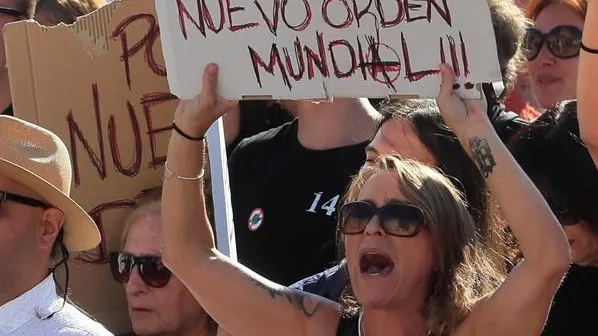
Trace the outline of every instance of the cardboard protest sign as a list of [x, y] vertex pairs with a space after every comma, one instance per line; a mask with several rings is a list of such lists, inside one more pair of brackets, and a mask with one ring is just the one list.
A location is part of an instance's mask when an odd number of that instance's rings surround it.
[[153, 2], [145, 0], [130, 0], [122, 2], [115, 2], [79, 20], [74, 25], [51, 28], [41, 27], [31, 21], [6, 25], [5, 40], [15, 115], [56, 132], [69, 147], [74, 168], [73, 198], [96, 219], [102, 235], [102, 243], [97, 249], [77, 256], [71, 264], [70, 282], [73, 300], [116, 334], [130, 331], [130, 326], [123, 288], [112, 279], [107, 262], [107, 252], [120, 249], [121, 235], [124, 218], [134, 203], [133, 199], [141, 190], [160, 185], [172, 120], [177, 101], [169, 92], [159, 37], [159, 30]]
[[162, 31], [161, 36], [171, 92], [180, 98], [187, 99], [196, 95], [201, 89], [201, 77], [188, 74], [201, 74], [205, 65], [214, 62], [221, 66], [219, 94], [230, 99], [257, 98], [296, 99], [338, 97], [360, 97], [381, 98], [410, 95], [425, 97], [436, 97], [439, 86], [438, 66], [442, 61], [452, 65], [457, 75], [459, 91], [465, 97], [480, 97], [473, 84], [501, 80], [494, 33], [486, 0], [260, 0], [156, 0], [156, 7]]

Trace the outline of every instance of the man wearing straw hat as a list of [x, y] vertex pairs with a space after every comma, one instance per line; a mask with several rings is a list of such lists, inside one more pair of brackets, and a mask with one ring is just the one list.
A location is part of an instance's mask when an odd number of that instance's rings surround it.
[[[93, 249], [100, 243], [99, 230], [86, 212], [69, 197], [72, 171], [68, 150], [62, 141], [54, 134], [33, 124], [8, 116], [0, 116], [0, 336], [84, 335], [105, 336], [112, 334], [85, 314], [67, 300], [69, 278], [67, 262], [69, 253]], [[64, 296], [58, 296], [54, 272], [55, 268], [64, 264], [66, 272], [66, 284], [62, 289]], [[52, 263], [57, 258], [59, 263]]]

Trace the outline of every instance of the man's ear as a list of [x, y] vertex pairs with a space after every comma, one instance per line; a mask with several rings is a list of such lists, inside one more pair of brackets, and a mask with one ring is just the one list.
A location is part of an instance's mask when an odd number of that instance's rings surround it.
[[65, 218], [63, 213], [59, 210], [55, 208], [50, 208], [45, 210], [41, 216], [41, 219], [39, 229], [39, 248], [42, 249], [51, 250], [58, 235], [64, 223]]

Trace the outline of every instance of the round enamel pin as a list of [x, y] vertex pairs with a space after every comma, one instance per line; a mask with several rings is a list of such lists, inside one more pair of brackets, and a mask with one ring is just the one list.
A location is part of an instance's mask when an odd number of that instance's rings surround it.
[[248, 227], [250, 231], [254, 231], [258, 230], [261, 225], [263, 224], [264, 218], [264, 211], [260, 208], [256, 208], [256, 209], [252, 211], [249, 217], [248, 223]]

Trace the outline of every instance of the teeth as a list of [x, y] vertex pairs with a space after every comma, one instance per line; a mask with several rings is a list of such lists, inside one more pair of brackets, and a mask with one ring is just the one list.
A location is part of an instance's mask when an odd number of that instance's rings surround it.
[[368, 273], [373, 274], [377, 274], [381, 273], [383, 269], [379, 266], [377, 265], [373, 265], [368, 268]]

